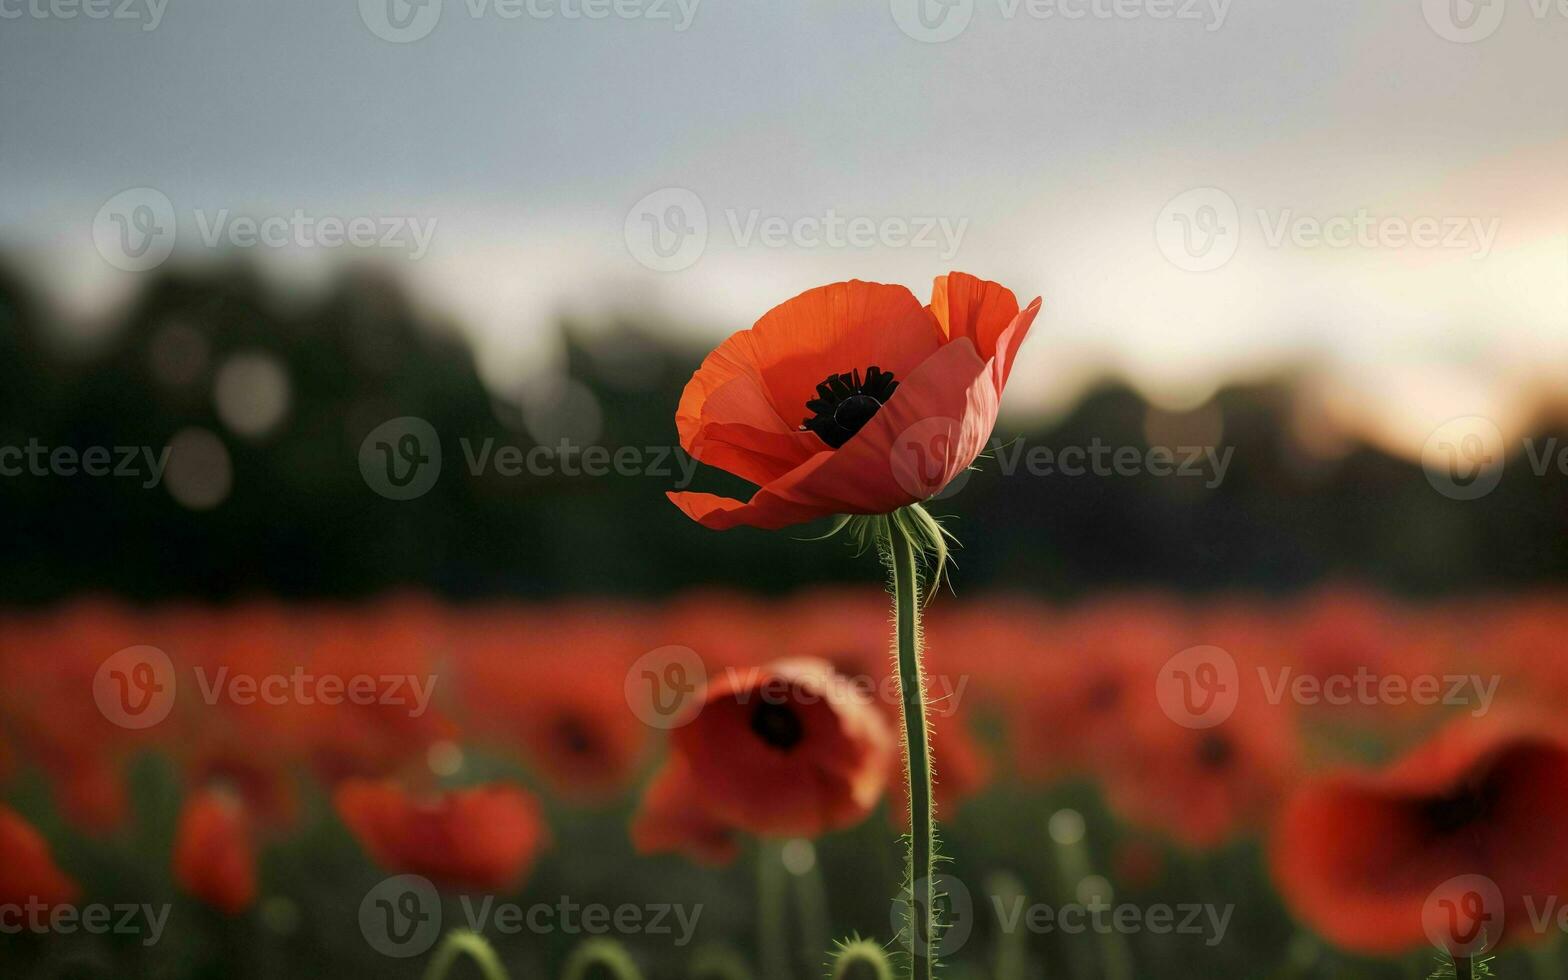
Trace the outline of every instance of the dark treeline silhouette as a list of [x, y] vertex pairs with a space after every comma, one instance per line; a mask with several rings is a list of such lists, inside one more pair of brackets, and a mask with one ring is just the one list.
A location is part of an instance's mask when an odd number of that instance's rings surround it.
[[[54, 315], [20, 276], [0, 271], [0, 447], [163, 447], [182, 430], [204, 429], [222, 440], [232, 465], [232, 486], [218, 506], [196, 511], [138, 478], [0, 475], [0, 497], [9, 531], [0, 540], [0, 572], [6, 603], [41, 603], [88, 591], [139, 599], [360, 596], [406, 586], [457, 598], [603, 593], [655, 596], [708, 584], [776, 592], [823, 580], [865, 582], [877, 573], [843, 541], [801, 542], [811, 533], [710, 532], [689, 522], [663, 498], [680, 473], [603, 477], [469, 471], [468, 453], [484, 445], [534, 447], [516, 406], [485, 390], [468, 347], [446, 326], [425, 321], [394, 282], [365, 270], [347, 273], [310, 299], [284, 293], [243, 264], [203, 271], [174, 270], [150, 278], [107, 333], [88, 349], [64, 348]], [[1290, 438], [1291, 385], [1280, 381], [1225, 389], [1215, 397], [1231, 462], [1217, 488], [1201, 477], [1002, 474], [999, 459], [985, 460], [957, 495], [936, 504], [964, 541], [955, 583], [962, 592], [999, 588], [1066, 596], [1106, 587], [1291, 591], [1328, 579], [1360, 580], [1404, 594], [1540, 585], [1561, 579], [1567, 557], [1568, 476], [1535, 476], [1522, 458], [1511, 461], [1497, 490], [1476, 501], [1451, 500], [1433, 490], [1419, 467], [1364, 447], [1332, 460], [1307, 457]], [[704, 354], [625, 321], [585, 331], [563, 326], [569, 375], [582, 386], [563, 412], [598, 414], [596, 445], [642, 449], [650, 463], [675, 440], [673, 412], [682, 386]], [[1128, 387], [1106, 383], [1048, 428], [1004, 419], [997, 436], [1033, 447], [1145, 446], [1148, 405]], [[375, 426], [402, 415], [427, 419], [441, 437], [441, 477], [427, 494], [404, 502], [371, 491], [359, 469], [359, 447]], [[266, 351], [286, 368], [291, 397], [284, 421], [260, 438], [230, 432], [214, 406], [213, 374], [226, 357], [241, 351]], [[704, 468], [695, 488], [744, 493], [744, 487]], [[189, 348], [170, 354], [170, 325]], [[170, 381], [167, 359], [186, 359]]]

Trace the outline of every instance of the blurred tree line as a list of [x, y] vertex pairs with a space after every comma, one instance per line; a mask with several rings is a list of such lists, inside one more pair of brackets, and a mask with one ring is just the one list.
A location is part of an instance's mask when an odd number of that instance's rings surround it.
[[[615, 449], [636, 446], [646, 463], [675, 441], [673, 414], [681, 388], [706, 351], [670, 341], [652, 323], [562, 324], [569, 384], [497, 396], [481, 383], [472, 352], [450, 326], [424, 318], [396, 283], [372, 271], [349, 271], [309, 298], [280, 289], [243, 264], [202, 270], [169, 270], [150, 278], [93, 344], [65, 343], [63, 326], [19, 274], [0, 270], [0, 452], [6, 447], [166, 447], [179, 432], [204, 432], [223, 449], [194, 478], [220, 485], [216, 503], [193, 505], [170, 492], [177, 460], [156, 487], [126, 476], [0, 475], [0, 500], [9, 530], [0, 540], [0, 574], [7, 603], [36, 603], [93, 590], [131, 597], [354, 596], [417, 586], [455, 597], [613, 593], [654, 596], [697, 585], [784, 591], [810, 582], [874, 580], [878, 572], [843, 541], [802, 542], [811, 533], [711, 532], [690, 523], [664, 497], [682, 470], [627, 476], [506, 473], [493, 464], [474, 477], [467, 457], [490, 447], [554, 445], [559, 436]], [[1354, 579], [1414, 594], [1558, 582], [1565, 572], [1568, 475], [1538, 476], [1512, 459], [1497, 490], [1476, 501], [1450, 500], [1434, 490], [1419, 467], [1363, 446], [1326, 458], [1305, 453], [1291, 435], [1293, 385], [1283, 378], [1267, 384], [1227, 388], [1190, 417], [1160, 418], [1131, 388], [1107, 382], [1048, 426], [1005, 417], [997, 433], [1013, 451], [1099, 444], [1145, 448], [1153, 431], [1214, 433], [1234, 453], [1218, 487], [1208, 477], [1003, 474], [998, 459], [985, 459], [958, 493], [937, 504], [963, 539], [955, 582], [964, 593], [997, 588], [1064, 596], [1106, 587], [1292, 590], [1326, 579]], [[379, 496], [360, 473], [360, 450], [370, 430], [402, 415], [426, 419], [441, 437], [441, 475], [429, 492], [404, 502]], [[284, 370], [287, 407], [265, 431], [235, 431], [215, 399], [215, 377], [230, 357], [259, 353]], [[693, 487], [744, 495], [745, 486], [702, 468]]]

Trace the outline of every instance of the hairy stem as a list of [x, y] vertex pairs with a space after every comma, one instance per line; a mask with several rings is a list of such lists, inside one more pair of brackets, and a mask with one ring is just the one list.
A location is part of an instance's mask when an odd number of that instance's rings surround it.
[[896, 515], [886, 523], [887, 542], [893, 581], [897, 650], [909, 807], [909, 910], [910, 976], [916, 980], [930, 980], [934, 972], [934, 944], [938, 927], [938, 889], [933, 877], [935, 849], [931, 767], [924, 679], [920, 655], [919, 609], [920, 603], [914, 542]]

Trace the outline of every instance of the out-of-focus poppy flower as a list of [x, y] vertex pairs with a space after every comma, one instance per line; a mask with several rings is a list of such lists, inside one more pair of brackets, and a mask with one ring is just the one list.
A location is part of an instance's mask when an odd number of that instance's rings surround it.
[[1504, 603], [1491, 600], [1467, 611], [1482, 624], [1484, 643], [1475, 644], [1468, 662], [1459, 665], [1462, 670], [1475, 670], [1479, 653], [1488, 654], [1490, 665], [1509, 681], [1499, 686], [1498, 695], [1512, 703], [1530, 707], [1539, 706], [1555, 712], [1568, 697], [1568, 651], [1561, 639], [1568, 634], [1568, 598], [1558, 595], [1541, 595]]
[[1137, 716], [1160, 710], [1153, 697], [1159, 667], [1187, 645], [1188, 634], [1182, 612], [1164, 601], [1143, 597], [1125, 597], [1088, 605], [1064, 617], [1038, 613], [1028, 630], [1037, 638], [1031, 648], [1019, 652], [1016, 688], [1007, 696], [1017, 768], [1024, 776], [1047, 780], [1092, 772], [1120, 754]]
[[689, 765], [677, 754], [652, 779], [632, 820], [630, 834], [634, 847], [640, 854], [677, 853], [705, 865], [718, 866], [732, 862], [740, 850], [735, 829], [721, 821], [703, 805]]
[[223, 792], [239, 800], [248, 816], [258, 828], [286, 829], [297, 820], [299, 805], [293, 776], [281, 761], [268, 756], [264, 745], [252, 744], [249, 751], [242, 751], [236, 743], [218, 748], [203, 747], [188, 765], [189, 783], [198, 789]]
[[760, 835], [813, 837], [861, 821], [879, 801], [889, 777], [895, 740], [884, 716], [862, 692], [844, 683], [825, 660], [788, 659], [755, 669], [725, 674], [709, 684], [696, 717], [673, 732], [672, 744], [691, 766], [693, 779], [705, 807], [722, 822]]
[[415, 798], [398, 783], [387, 781], [349, 780], [340, 785], [334, 797], [335, 808], [351, 832], [376, 862], [391, 872], [421, 874], [441, 886], [457, 889], [504, 890], [514, 887], [527, 873], [546, 836], [535, 799], [519, 787], [497, 782], [448, 792], [427, 799]]
[[1417, 616], [1397, 607], [1365, 589], [1340, 587], [1318, 593], [1294, 610], [1294, 622], [1281, 632], [1288, 639], [1281, 650], [1283, 662], [1272, 666], [1278, 680], [1308, 678], [1316, 685], [1306, 706], [1311, 716], [1346, 719], [1383, 728], [1430, 712], [1430, 707], [1403, 695], [1396, 699], [1383, 697], [1378, 693], [1383, 684], [1396, 684], [1406, 692], [1418, 678], [1440, 675], [1444, 667], [1438, 651], [1447, 634]]
[[1381, 772], [1329, 775], [1303, 786], [1287, 804], [1276, 824], [1269, 854], [1274, 878], [1290, 909], [1305, 922], [1340, 947], [1371, 954], [1392, 953], [1422, 945], [1431, 934], [1424, 917], [1444, 884], [1471, 874], [1491, 881], [1502, 908], [1487, 907], [1455, 928], [1491, 926], [1488, 942], [1530, 932], [1528, 902], [1563, 894], [1568, 885], [1568, 824], [1545, 815], [1568, 812], [1568, 746], [1556, 736], [1467, 720], [1451, 726]]
[[632, 783], [649, 742], [650, 730], [628, 709], [624, 687], [627, 670], [649, 647], [648, 617], [639, 610], [599, 604], [529, 609], [490, 610], [469, 615], [457, 632], [456, 664], [460, 699], [466, 721], [477, 735], [520, 749], [532, 767], [544, 777], [553, 791], [569, 799], [594, 802], [612, 798]]
[[[706, 358], [685, 389], [676, 414], [681, 446], [693, 457], [761, 486], [749, 502], [696, 492], [671, 492], [670, 499], [695, 521], [718, 530], [744, 525], [775, 529], [837, 514], [884, 514], [931, 497], [973, 462], [991, 433], [1013, 359], [1039, 309], [1039, 299], [1021, 312], [1012, 291], [964, 273], [937, 277], [930, 305], [925, 307], [903, 286], [851, 281], [811, 289], [767, 312], [751, 329], [735, 333]], [[898, 441], [912, 438], [918, 446], [900, 447]]]
[[[825, 659], [850, 686], [863, 692], [884, 716], [891, 731], [899, 731], [901, 694], [890, 651], [888, 597], [883, 590], [845, 593], [841, 588], [831, 592], [807, 589], [779, 607], [776, 617], [776, 637], [789, 656]], [[925, 651], [929, 733], [935, 777], [932, 796], [940, 816], [980, 790], [990, 778], [990, 761], [968, 727], [970, 699], [976, 696], [966, 671], [945, 668], [962, 662], [958, 656], [934, 657], [931, 643]], [[889, 814], [899, 824], [907, 823], [907, 788], [901, 779], [900, 760], [895, 752], [890, 785], [894, 793]]]
[[178, 821], [173, 851], [173, 874], [180, 887], [203, 902], [230, 915], [238, 915], [254, 902], [258, 889], [254, 838], [250, 821], [240, 797], [220, 789], [203, 789], [192, 794], [185, 801]]
[[311, 763], [327, 782], [353, 777], [384, 778], [421, 761], [432, 744], [452, 739], [456, 727], [436, 707], [438, 667], [448, 642], [439, 612], [420, 596], [396, 596], [360, 609], [323, 608], [305, 616], [309, 652], [302, 667], [317, 686], [303, 713]]
[[128, 811], [122, 775], [123, 760], [134, 747], [174, 735], [169, 721], [140, 731], [114, 725], [95, 699], [94, 680], [104, 662], [123, 649], [146, 643], [149, 633], [145, 619], [114, 603], [89, 598], [48, 612], [12, 619], [0, 644], [0, 667], [8, 681], [0, 695], [0, 707], [24, 757], [45, 771], [62, 812], [75, 826], [93, 833], [106, 833], [123, 823]]
[[1127, 716], [1128, 731], [1101, 767], [1101, 781], [1110, 807], [1132, 824], [1164, 833], [1188, 847], [1214, 847], [1235, 836], [1262, 827], [1294, 781], [1299, 755], [1292, 712], [1254, 697], [1242, 697], [1224, 722], [1207, 728], [1189, 728], [1169, 718], [1155, 704], [1139, 699], [1140, 708]]
[[5, 857], [0, 862], [0, 905], [47, 907], [73, 902], [78, 894], [77, 884], [58, 868], [42, 835], [20, 815], [5, 805], [0, 804], [0, 853]]

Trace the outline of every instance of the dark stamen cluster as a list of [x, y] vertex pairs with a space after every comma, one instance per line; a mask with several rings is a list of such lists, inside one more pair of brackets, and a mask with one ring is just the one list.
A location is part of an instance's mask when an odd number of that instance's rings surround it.
[[807, 401], [806, 408], [814, 414], [803, 420], [801, 430], [814, 432], [832, 448], [839, 448], [861, 429], [892, 396], [898, 384], [893, 375], [875, 366], [869, 366], [863, 378], [859, 370], [831, 375], [815, 387], [818, 397]]

